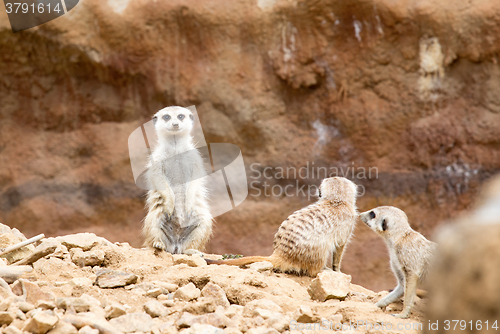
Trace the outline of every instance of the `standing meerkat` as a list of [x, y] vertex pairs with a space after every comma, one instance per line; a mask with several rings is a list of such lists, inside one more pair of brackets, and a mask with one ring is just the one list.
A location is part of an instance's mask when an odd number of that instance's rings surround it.
[[270, 257], [254, 256], [228, 260], [208, 260], [208, 264], [224, 264], [241, 266], [261, 261], [270, 261], [275, 269], [285, 272], [293, 272], [299, 274], [304, 274], [314, 277], [322, 270], [332, 266], [333, 270], [340, 272], [341, 261], [344, 249], [350, 238], [354, 228], [357, 217], [356, 204], [357, 186], [346, 178], [338, 177], [323, 179], [318, 192], [319, 197], [318, 201], [290, 215], [280, 226], [274, 238], [273, 253]]
[[154, 115], [153, 120], [158, 141], [157, 145], [154, 149], [147, 167], [146, 178], [148, 189], [146, 204], [148, 212], [144, 220], [143, 231], [146, 246], [164, 250], [174, 254], [184, 253], [188, 249], [203, 250], [211, 235], [213, 221], [207, 201], [207, 191], [204, 177], [206, 173], [202, 157], [192, 142], [191, 131], [193, 127], [194, 116], [189, 110], [181, 107], [168, 107], [159, 111]]
[[410, 227], [406, 214], [401, 210], [395, 207], [387, 206], [382, 206], [360, 214], [361, 220], [384, 239], [389, 251], [391, 267], [398, 281], [398, 285], [392, 292], [376, 303], [377, 307], [384, 308], [404, 295], [404, 304], [403, 311], [399, 314], [394, 316], [401, 318], [408, 318], [412, 307], [417, 288], [417, 283], [422, 280], [425, 276], [436, 246], [436, 244], [428, 240]]

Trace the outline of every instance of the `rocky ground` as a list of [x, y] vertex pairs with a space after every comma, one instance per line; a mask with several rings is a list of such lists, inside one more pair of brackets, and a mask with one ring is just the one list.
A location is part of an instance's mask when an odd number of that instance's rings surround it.
[[[272, 272], [268, 262], [255, 263], [247, 268], [228, 266], [207, 265], [203, 257], [218, 259], [219, 255], [200, 254], [178, 255], [131, 247], [128, 243], [114, 243], [90, 233], [82, 233], [51, 238], [46, 238], [4, 256], [0, 262], [0, 274], [6, 281], [0, 280], [0, 322], [2, 333], [13, 334], [30, 332], [39, 334], [144, 333], [164, 333], [173, 334], [178, 332], [212, 334], [263, 334], [296, 332], [309, 333], [319, 332], [323, 329], [373, 333], [417, 332], [419, 323], [423, 320], [422, 310], [425, 300], [418, 299], [410, 320], [401, 320], [390, 315], [401, 310], [401, 303], [390, 305], [385, 313], [373, 304], [388, 292], [384, 291], [377, 293], [351, 283], [351, 276], [326, 271], [313, 278]], [[0, 247], [4, 248], [25, 239], [19, 231], [0, 224]]]

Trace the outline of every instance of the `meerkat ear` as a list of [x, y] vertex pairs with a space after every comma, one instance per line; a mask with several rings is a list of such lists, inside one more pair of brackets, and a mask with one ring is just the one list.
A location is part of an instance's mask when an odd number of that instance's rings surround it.
[[382, 224], [382, 230], [385, 231], [387, 230], [387, 223], [386, 219], [383, 219]]
[[194, 116], [191, 114], [190, 113], [189, 118], [192, 120], [194, 120]]
[[157, 117], [156, 116], [152, 118], [153, 124], [156, 124], [157, 120]]
[[317, 194], [318, 198], [321, 198], [322, 194], [321, 195], [321, 190], [319, 187], [318, 190]]

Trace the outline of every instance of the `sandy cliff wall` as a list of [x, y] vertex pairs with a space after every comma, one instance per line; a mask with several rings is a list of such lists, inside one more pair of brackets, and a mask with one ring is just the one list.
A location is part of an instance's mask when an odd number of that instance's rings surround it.
[[[143, 192], [134, 185], [128, 157], [127, 137], [161, 107], [169, 105], [196, 105], [208, 142], [228, 142], [241, 146], [250, 182], [254, 182], [247, 201], [219, 219], [209, 251], [221, 253], [270, 254], [274, 230], [291, 212], [309, 203], [307, 196], [255, 196], [266, 187], [293, 185], [293, 189], [320, 183], [318, 176], [280, 178], [277, 167], [334, 167], [366, 188], [359, 200], [360, 212], [378, 205], [395, 205], [405, 209], [414, 228], [429, 236], [435, 225], [468, 207], [479, 185], [500, 167], [500, 68], [497, 61], [500, 44], [500, 4], [496, 1], [406, 1], [372, 0], [338, 1], [189, 1], [109, 1], [85, 0], [63, 17], [31, 30], [12, 34], [5, 12], [0, 12], [0, 220], [29, 234], [42, 233], [49, 235], [91, 230], [114, 241], [129, 241], [135, 246], [141, 245], [140, 222], [143, 217]], [[353, 282], [375, 289], [390, 288], [394, 281], [389, 271], [383, 242], [360, 224], [345, 257], [343, 271], [353, 275]], [[271, 166], [269, 180], [259, 173]]]

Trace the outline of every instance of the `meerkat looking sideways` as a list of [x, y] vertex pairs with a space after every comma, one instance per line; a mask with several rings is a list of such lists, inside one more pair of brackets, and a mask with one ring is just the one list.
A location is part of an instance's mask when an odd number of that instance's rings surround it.
[[144, 220], [143, 231], [146, 246], [164, 250], [174, 254], [184, 253], [188, 249], [203, 250], [211, 235], [213, 221], [207, 201], [207, 191], [203, 177], [206, 173], [202, 157], [192, 142], [191, 131], [193, 127], [194, 117], [190, 110], [180, 107], [168, 107], [159, 111], [154, 115], [153, 120], [158, 141], [151, 155], [146, 172], [146, 181], [149, 189], [147, 194], [146, 205], [148, 212]]
[[246, 257], [238, 259], [217, 261], [209, 260], [208, 264], [224, 264], [241, 266], [260, 261], [268, 261], [272, 263], [274, 268], [281, 271], [315, 276], [321, 271], [331, 266], [333, 270], [340, 272], [341, 261], [344, 249], [350, 238], [354, 228], [357, 217], [356, 205], [357, 185], [343, 177], [332, 177], [323, 180], [320, 186], [318, 194], [318, 201], [292, 214], [282, 223], [275, 235], [272, 255], [268, 257], [256, 256]]
[[402, 313], [394, 316], [401, 318], [408, 318], [410, 314], [417, 288], [417, 283], [425, 277], [431, 259], [435, 250], [435, 243], [428, 240], [410, 227], [406, 214], [401, 210], [395, 207], [387, 206], [382, 206], [360, 214], [361, 220], [384, 239], [389, 251], [391, 267], [398, 281], [398, 285], [395, 289], [376, 304], [379, 307], [385, 309], [385, 307], [394, 302], [404, 295], [404, 305]]

